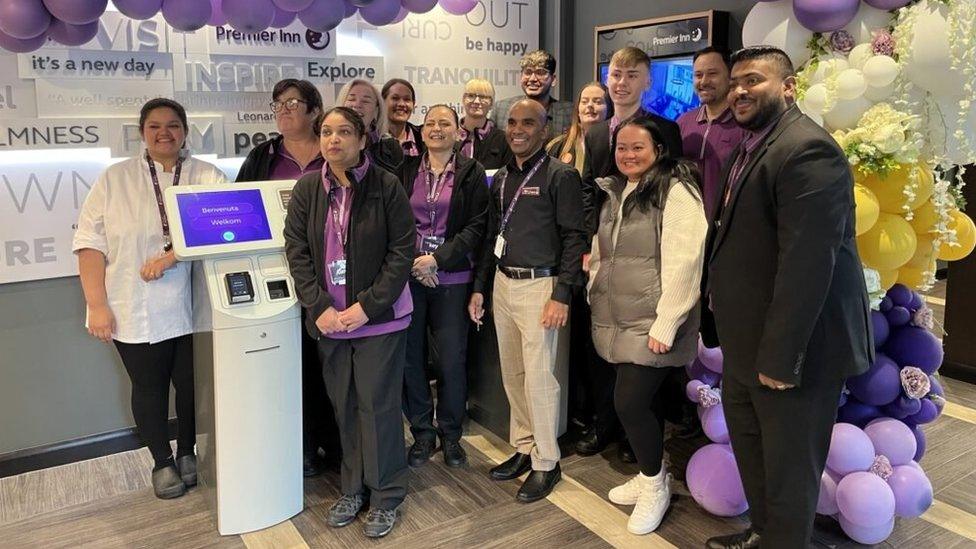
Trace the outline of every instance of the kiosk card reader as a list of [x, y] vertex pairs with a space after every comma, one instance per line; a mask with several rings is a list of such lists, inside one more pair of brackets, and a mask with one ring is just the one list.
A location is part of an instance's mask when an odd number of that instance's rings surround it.
[[294, 180], [223, 185], [176, 186], [165, 189], [165, 204], [171, 227], [175, 256], [181, 260], [193, 260], [194, 358], [198, 465], [198, 480], [214, 510], [220, 535], [238, 534], [266, 528], [294, 516], [303, 510], [301, 343], [301, 314], [285, 257], [283, 232], [286, 205]]

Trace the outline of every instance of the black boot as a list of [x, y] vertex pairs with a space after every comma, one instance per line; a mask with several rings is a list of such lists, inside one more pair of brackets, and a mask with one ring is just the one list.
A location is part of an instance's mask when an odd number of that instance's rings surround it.
[[588, 456], [597, 454], [601, 452], [608, 446], [611, 438], [607, 432], [592, 426], [576, 444], [576, 454], [583, 456]]
[[621, 461], [625, 463], [636, 463], [636, 457], [630, 444], [627, 439], [622, 439], [618, 444], [618, 456]]

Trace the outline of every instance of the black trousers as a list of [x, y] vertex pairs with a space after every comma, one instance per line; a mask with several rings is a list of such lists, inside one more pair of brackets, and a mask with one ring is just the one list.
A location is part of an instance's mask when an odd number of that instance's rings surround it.
[[169, 391], [171, 382], [175, 391], [178, 432], [177, 441], [177, 457], [193, 454], [195, 439], [195, 421], [192, 335], [188, 334], [153, 344], [145, 343], [133, 344], [116, 341], [114, 342], [132, 384], [131, 405], [133, 416], [140, 436], [149, 449], [158, 467], [172, 459], [168, 425]]
[[338, 455], [341, 451], [338, 428], [333, 410], [323, 382], [322, 369], [318, 354], [318, 342], [310, 336], [302, 325], [301, 329], [302, 356], [303, 434], [303, 449], [306, 454], [315, 454], [320, 447], [328, 454]]
[[341, 468], [341, 492], [347, 495], [368, 494], [371, 508], [392, 509], [403, 501], [407, 488], [407, 469], [401, 407], [406, 330], [389, 334], [346, 340], [319, 338], [318, 346], [324, 380], [338, 423], [343, 454]]
[[826, 375], [827, 366], [807, 361], [802, 386], [781, 391], [754, 384], [745, 384], [728, 373], [723, 377], [722, 402], [733, 448], [747, 498], [752, 525], [762, 535], [762, 548], [807, 548], [813, 527], [821, 477], [824, 468], [843, 380]]
[[570, 391], [569, 402], [569, 413], [571, 418], [579, 418], [605, 436], [613, 436], [619, 432], [620, 424], [614, 405], [615, 370], [597, 354], [593, 346], [591, 330], [591, 311], [586, 299], [586, 291], [584, 287], [575, 287], [570, 308], [571, 320], [571, 328], [569, 378]]
[[[403, 411], [410, 423], [410, 428], [415, 440], [432, 440], [439, 435], [443, 440], [459, 441], [466, 412], [467, 386], [466, 357], [469, 322], [466, 309], [471, 284], [442, 285], [431, 289], [411, 279], [410, 284], [414, 308], [407, 337], [403, 392]], [[437, 390], [436, 429], [434, 425], [435, 413], [426, 369], [431, 355], [433, 355], [432, 366]]]
[[675, 368], [625, 364], [616, 364], [616, 381], [614, 393], [614, 402], [616, 410], [642, 473], [648, 476], [655, 476], [660, 472], [664, 453], [664, 420], [661, 403], [663, 387]]

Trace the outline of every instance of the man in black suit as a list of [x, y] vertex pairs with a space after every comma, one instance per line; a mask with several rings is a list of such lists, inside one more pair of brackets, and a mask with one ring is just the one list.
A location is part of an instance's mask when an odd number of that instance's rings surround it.
[[703, 337], [709, 347], [721, 342], [724, 355], [723, 404], [732, 444], [750, 508], [751, 527], [743, 533], [709, 539], [708, 548], [805, 548], [809, 544], [822, 474], [844, 379], [865, 372], [873, 358], [868, 299], [860, 260], [855, 246], [853, 180], [845, 155], [828, 133], [799, 111], [793, 102], [796, 84], [792, 63], [780, 49], [754, 46], [734, 54], [730, 102], [737, 122], [750, 133], [725, 168], [725, 186], [707, 245], [705, 275], [703, 282], [704, 310], [714, 312], [714, 324], [710, 327], [703, 321]]
[[[633, 118], [648, 118], [660, 127], [665, 137], [665, 145], [673, 157], [682, 157], [682, 138], [677, 123], [642, 109], [641, 100], [644, 93], [651, 85], [650, 69], [651, 59], [643, 50], [635, 47], [625, 47], [613, 53], [608, 70], [607, 85], [615, 113], [611, 119], [597, 123], [587, 131], [584, 141], [584, 166], [583, 170], [584, 198], [588, 227], [591, 237], [596, 231], [603, 194], [597, 190], [595, 179], [613, 174], [616, 170], [612, 145], [613, 132], [623, 123]], [[595, 413], [594, 420], [575, 447], [579, 455], [592, 455], [600, 452], [622, 433], [613, 405], [613, 390], [616, 372], [593, 352], [573, 354], [585, 360], [587, 400]], [[636, 461], [627, 441], [622, 441], [619, 447], [619, 456], [622, 461], [632, 463]], [[574, 306], [580, 310], [585, 309], [587, 323], [589, 314], [585, 296], [581, 291], [574, 298]], [[679, 401], [684, 401], [684, 383], [678, 383], [673, 392]], [[581, 320], [578, 314], [573, 321]]]

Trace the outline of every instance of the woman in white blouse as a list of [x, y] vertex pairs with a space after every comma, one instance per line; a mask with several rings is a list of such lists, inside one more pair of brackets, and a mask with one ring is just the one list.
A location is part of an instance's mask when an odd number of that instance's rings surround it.
[[[184, 149], [188, 128], [185, 109], [175, 101], [159, 98], [147, 102], [140, 111], [139, 128], [146, 148], [140, 155], [108, 167], [94, 183], [83, 205], [72, 247], [78, 257], [80, 277], [87, 305], [87, 327], [90, 334], [105, 343], [114, 342], [132, 383], [131, 405], [137, 428], [156, 461], [151, 477], [156, 496], [164, 499], [178, 497], [196, 483], [195, 437], [190, 264], [177, 261], [171, 248], [168, 220], [162, 207], [162, 191], [171, 185], [225, 183], [227, 178], [213, 165], [190, 157]], [[179, 437], [175, 462], [170, 445], [167, 423], [170, 382], [175, 387]]]

